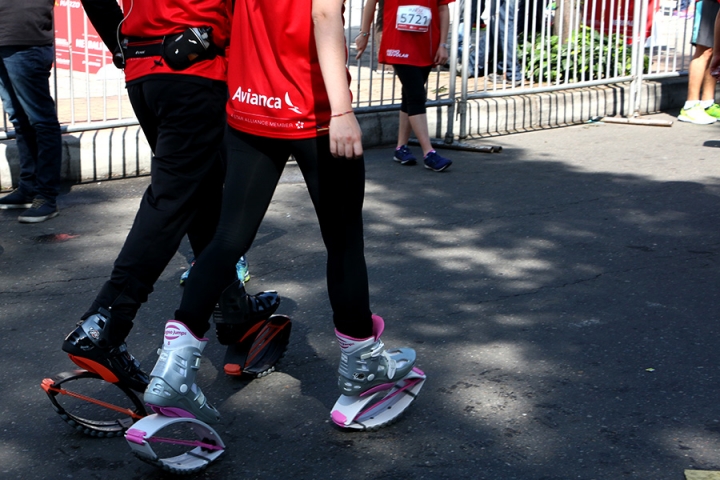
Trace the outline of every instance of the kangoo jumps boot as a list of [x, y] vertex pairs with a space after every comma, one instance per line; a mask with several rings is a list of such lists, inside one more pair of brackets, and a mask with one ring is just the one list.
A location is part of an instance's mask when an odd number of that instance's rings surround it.
[[208, 403], [205, 396], [195, 382], [196, 376], [200, 365], [201, 355], [207, 343], [207, 339], [199, 339], [181, 322], [174, 320], [169, 320], [166, 324], [162, 349], [158, 350], [159, 358], [150, 375], [150, 382], [144, 394], [144, 400], [155, 413], [171, 417], [186, 417], [195, 418], [208, 424], [218, 423], [220, 417], [219, 412]]
[[365, 339], [351, 338], [336, 331], [341, 350], [338, 385], [342, 394], [336, 402], [331, 411], [331, 419], [337, 425], [343, 428], [366, 430], [374, 430], [393, 423], [408, 407], [416, 398], [426, 379], [425, 373], [415, 367], [416, 357], [415, 350], [408, 348], [386, 350], [380, 338], [384, 327], [384, 321], [379, 316], [373, 315], [373, 336]]
[[213, 318], [216, 325], [217, 338], [222, 345], [231, 345], [239, 341], [255, 323], [266, 320], [271, 317], [280, 305], [280, 298], [277, 292], [273, 290], [263, 291], [255, 295], [247, 294], [244, 284], [241, 280], [236, 280], [223, 291], [213, 313]]
[[273, 315], [280, 303], [280, 298], [276, 291], [266, 291], [253, 295], [248, 295], [242, 282], [238, 280], [224, 290], [213, 314], [216, 325], [217, 336], [220, 343], [227, 346], [224, 362], [224, 370], [227, 375], [237, 377], [243, 376], [262, 377], [274, 371], [276, 364], [286, 351], [291, 329], [291, 318], [281, 315]]
[[106, 381], [112, 383], [119, 383], [134, 390], [141, 392], [145, 390], [149, 381], [149, 377], [140, 367], [139, 362], [128, 352], [125, 342], [114, 342], [110, 334], [110, 325], [112, 321], [109, 312], [101, 308], [99, 313], [95, 313], [79, 323], [75, 329], [67, 335], [63, 343], [62, 348], [76, 365], [84, 369], [99, 375]]
[[416, 359], [416, 352], [410, 348], [404, 348], [389, 350], [385, 350], [384, 345], [380, 338], [384, 329], [384, 320], [380, 317], [373, 314], [373, 336], [366, 339], [357, 339], [344, 335], [336, 330], [336, 334], [341, 350], [338, 385], [341, 393], [348, 396], [358, 396], [375, 387], [387, 385], [388, 387], [400, 381], [410, 373], [414, 366]]

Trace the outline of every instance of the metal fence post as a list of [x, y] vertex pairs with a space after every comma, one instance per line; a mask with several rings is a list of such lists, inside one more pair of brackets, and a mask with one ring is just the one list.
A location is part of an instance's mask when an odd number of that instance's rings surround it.
[[645, 33], [647, 26], [648, 0], [635, 0], [634, 4], [632, 40], [631, 73], [632, 79], [630, 89], [631, 100], [630, 105], [629, 117], [634, 117], [639, 116], [642, 96], [645, 42]]
[[[450, 46], [451, 44], [449, 64], [450, 65], [449, 80], [449, 86], [448, 95], [450, 99], [455, 98], [456, 82], [454, 81], [457, 69], [458, 34], [459, 8], [453, 8], [453, 14]], [[454, 133], [455, 101], [448, 106], [447, 113], [447, 128], [444, 140], [445, 144], [451, 144], [454, 140]]]
[[[462, 64], [461, 87], [461, 94], [458, 102], [458, 106], [460, 117], [460, 125], [459, 138], [464, 139], [468, 136], [467, 117], [468, 91], [468, 84], [469, 76], [468, 69], [471, 39], [471, 29], [473, 20], [471, 17], [471, 0], [466, 0], [463, 4], [463, 41]], [[459, 9], [457, 9], [456, 19], [459, 23]], [[454, 29], [456, 37], [460, 34], [458, 30]]]

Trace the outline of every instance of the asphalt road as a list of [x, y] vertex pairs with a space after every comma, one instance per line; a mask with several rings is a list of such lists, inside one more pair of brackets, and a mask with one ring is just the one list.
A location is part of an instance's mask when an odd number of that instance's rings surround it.
[[[283, 298], [280, 311], [295, 321], [289, 351], [275, 374], [250, 382], [226, 378], [222, 372], [223, 349], [213, 340], [208, 347], [198, 382], [223, 415], [218, 431], [228, 445], [225, 455], [196, 478], [302, 479], [683, 480], [683, 469], [720, 470], [720, 388], [719, 307], [720, 125], [696, 126], [677, 122], [671, 128], [597, 123], [474, 141], [504, 147], [499, 155], [445, 150], [455, 164], [441, 175], [418, 166], [404, 167], [390, 161], [392, 146], [367, 151], [366, 242], [373, 310], [386, 319], [386, 345], [415, 347], [428, 380], [417, 401], [396, 424], [378, 432], [344, 432], [329, 423], [329, 410], [336, 399], [335, 374], [338, 357], [324, 282], [324, 251], [307, 193], [295, 168], [289, 167], [249, 256], [251, 276], [248, 290], [278, 289]], [[4, 479], [132, 479], [171, 478], [135, 458], [122, 438], [100, 439], [81, 436], [58, 417], [40, 386], [41, 379], [74, 367], [59, 347], [109, 273], [129, 227], [147, 178], [68, 186], [59, 200], [61, 216], [39, 225], [19, 225], [14, 211], [0, 211], [0, 477]], [[154, 364], [163, 326], [180, 301], [179, 275], [187, 266], [188, 244], [184, 244], [161, 278], [127, 342], [148, 371]], [[650, 118], [674, 119], [661, 113]]]

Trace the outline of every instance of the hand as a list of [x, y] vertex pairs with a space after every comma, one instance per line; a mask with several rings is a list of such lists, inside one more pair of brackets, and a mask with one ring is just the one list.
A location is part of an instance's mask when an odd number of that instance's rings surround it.
[[720, 82], [720, 52], [718, 52], [713, 54], [709, 67], [711, 75], [716, 79], [716, 81]]
[[434, 60], [434, 64], [442, 66], [446, 64], [449, 58], [449, 54], [447, 49], [444, 44], [441, 44], [438, 49], [435, 56]]
[[357, 52], [355, 59], [359, 60], [362, 55], [367, 47], [369, 40], [368, 41], [369, 35], [361, 33], [355, 39], [356, 50]]
[[125, 68], [125, 61], [124, 54], [122, 51], [122, 45], [126, 44], [125, 38], [122, 36], [120, 36], [118, 44], [113, 46], [115, 47], [111, 50], [113, 55], [112, 60], [115, 67], [121, 70]]
[[331, 154], [335, 157], [342, 157], [350, 159], [360, 158], [363, 154], [362, 141], [362, 133], [354, 113], [351, 112], [337, 117], [332, 117], [329, 125], [330, 135], [330, 148]]

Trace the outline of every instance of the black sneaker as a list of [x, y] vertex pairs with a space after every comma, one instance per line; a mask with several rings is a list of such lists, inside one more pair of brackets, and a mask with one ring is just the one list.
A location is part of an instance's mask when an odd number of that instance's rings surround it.
[[143, 392], [149, 383], [149, 376], [141, 370], [139, 363], [128, 351], [125, 343], [113, 346], [108, 343], [107, 318], [101, 314], [97, 313], [83, 321], [65, 338], [62, 348], [74, 363], [84, 369], [100, 375], [105, 381], [112, 383], [119, 383], [136, 391]]
[[39, 223], [52, 218], [56, 217], [59, 213], [57, 206], [48, 202], [47, 200], [41, 197], [36, 197], [29, 208], [18, 217], [19, 223]]
[[15, 189], [11, 193], [0, 199], [0, 209], [17, 209], [21, 208], [26, 209], [32, 207], [33, 197], [27, 196], [21, 193], [19, 189]]

